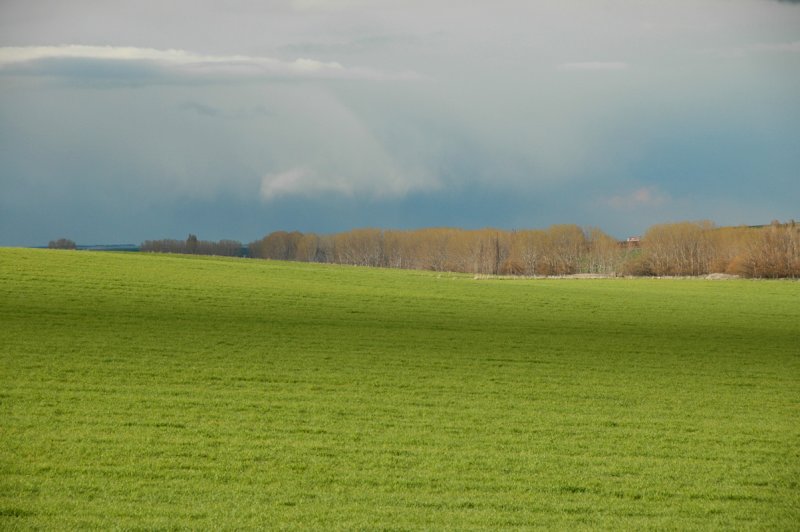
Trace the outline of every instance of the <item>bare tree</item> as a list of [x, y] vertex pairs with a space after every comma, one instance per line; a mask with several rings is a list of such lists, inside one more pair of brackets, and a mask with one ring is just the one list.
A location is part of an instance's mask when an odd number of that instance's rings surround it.
[[651, 227], [645, 234], [642, 245], [646, 257], [656, 275], [699, 275], [708, 273], [713, 255], [713, 241], [710, 234], [714, 227], [713, 223], [706, 221], [701, 222], [684, 222], [672, 224], [662, 224]]
[[69, 239], [64, 238], [60, 238], [56, 240], [51, 240], [48, 244], [48, 248], [53, 249], [76, 249], [76, 243]]
[[588, 253], [586, 267], [587, 273], [609, 274], [613, 274], [617, 273], [622, 263], [626, 250], [617, 240], [597, 228], [593, 228], [588, 231]]

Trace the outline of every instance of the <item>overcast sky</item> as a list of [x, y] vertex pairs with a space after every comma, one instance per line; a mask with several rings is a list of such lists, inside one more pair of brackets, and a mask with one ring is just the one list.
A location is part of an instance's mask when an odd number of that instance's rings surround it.
[[618, 237], [640, 233], [653, 223], [710, 218], [720, 224], [755, 224], [800, 217], [800, 2], [770, 0], [506, 0], [463, 2], [433, 0], [101, 1], [3, 0], [0, 4], [0, 245], [41, 245], [63, 236], [81, 243], [134, 243], [156, 238], [255, 239], [277, 229], [330, 232], [358, 227], [407, 228], [430, 226], [535, 228], [557, 223], [597, 226]]

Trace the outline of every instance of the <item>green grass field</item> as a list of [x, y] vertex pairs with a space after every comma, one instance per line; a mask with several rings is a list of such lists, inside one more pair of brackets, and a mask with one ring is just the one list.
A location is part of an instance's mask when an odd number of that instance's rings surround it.
[[800, 283], [784, 281], [621, 280], [475, 280], [470, 276], [219, 258], [4, 249], [0, 251], [0, 529], [140, 528], [423, 529], [581, 528], [640, 529], [797, 529], [800, 518]]

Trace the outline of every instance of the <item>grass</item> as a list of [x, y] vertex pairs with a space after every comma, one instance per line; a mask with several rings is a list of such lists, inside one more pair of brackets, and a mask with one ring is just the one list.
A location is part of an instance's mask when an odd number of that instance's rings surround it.
[[795, 529], [800, 521], [800, 283], [773, 281], [630, 280], [475, 280], [470, 276], [219, 258], [0, 249], [0, 528], [81, 528], [482, 529], [523, 528]]

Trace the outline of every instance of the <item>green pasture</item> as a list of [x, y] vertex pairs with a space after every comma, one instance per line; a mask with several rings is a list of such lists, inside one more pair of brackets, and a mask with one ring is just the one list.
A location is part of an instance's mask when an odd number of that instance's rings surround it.
[[673, 280], [475, 280], [471, 276], [208, 257], [2, 249], [0, 253], [0, 529], [458, 529], [714, 529], [796, 530], [800, 521], [800, 282]]

